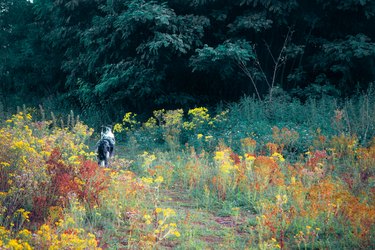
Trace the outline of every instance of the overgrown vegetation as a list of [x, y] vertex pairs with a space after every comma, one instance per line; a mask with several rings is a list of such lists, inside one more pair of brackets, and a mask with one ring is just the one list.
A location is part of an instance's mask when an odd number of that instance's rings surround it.
[[209, 110], [203, 107], [186, 110], [160, 110], [154, 111], [152, 117], [140, 120], [136, 114], [129, 112], [124, 116], [122, 121], [114, 126], [115, 132], [120, 132], [119, 136], [124, 140], [127, 149], [154, 150], [155, 148], [172, 149], [180, 148], [186, 144], [193, 146], [199, 151], [203, 149], [212, 152], [218, 145], [218, 141], [211, 138], [218, 138], [227, 145], [236, 150], [240, 148], [242, 138], [250, 137], [258, 141], [258, 150], [262, 151], [267, 143], [274, 139], [277, 144], [283, 144], [283, 152], [291, 158], [309, 150], [309, 148], [320, 135], [325, 135], [330, 139], [335, 136], [348, 135], [356, 139], [360, 145], [368, 145], [375, 135], [375, 93], [372, 87], [364, 94], [355, 96], [344, 101], [328, 96], [324, 96], [318, 99], [311, 98], [302, 103], [298, 98], [293, 98], [285, 92], [279, 89], [274, 90], [273, 101], [260, 101], [255, 97], [243, 97], [239, 102], [220, 105], [216, 106], [216, 110]]
[[244, 98], [241, 102], [213, 111], [203, 107], [186, 110], [155, 110], [151, 118], [141, 122], [136, 114], [128, 112], [115, 128], [118, 145], [110, 168], [98, 168], [91, 146], [93, 130], [69, 114], [69, 122], [59, 122], [46, 119], [43, 110], [26, 109], [2, 121], [0, 134], [0, 247], [7, 249], [110, 249], [118, 248], [159, 249], [219, 248], [232, 249], [258, 248], [263, 249], [326, 249], [371, 249], [375, 242], [375, 180], [374, 93], [370, 92], [341, 104], [330, 98], [309, 101], [304, 105], [275, 91], [273, 103], [260, 102], [255, 98]]

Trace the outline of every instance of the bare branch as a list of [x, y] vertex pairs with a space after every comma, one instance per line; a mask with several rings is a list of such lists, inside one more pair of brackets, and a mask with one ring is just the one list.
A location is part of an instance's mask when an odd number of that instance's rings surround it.
[[[279, 53], [277, 60], [273, 62], [275, 62], [271, 83], [271, 85], [269, 93], [269, 99], [270, 103], [272, 101], [272, 97], [274, 86], [276, 81], [276, 77], [278, 69], [282, 65], [286, 62], [287, 56], [285, 55], [284, 57], [285, 51], [293, 33], [294, 32], [290, 29], [289, 29], [285, 39], [282, 47]], [[273, 59], [274, 60], [274, 58], [271, 52], [267, 43], [266, 44], [267, 49], [268, 47], [269, 52]]]
[[258, 57], [256, 53], [256, 51], [254, 48], [254, 52], [256, 56], [256, 61], [255, 61], [263, 76], [269, 88], [271, 88], [271, 86], [267, 77], [267, 76], [264, 71], [258, 59]]
[[266, 41], [264, 40], [265, 45], [275, 65], [277, 62], [274, 57], [271, 51], [270, 47]]
[[[286, 36], [277, 58], [275, 59], [274, 55], [273, 55], [270, 47], [266, 41], [264, 41], [266, 48], [274, 63], [272, 77], [270, 82], [267, 76], [263, 69], [256, 53], [255, 47], [254, 49], [255, 57], [255, 62], [256, 66], [260, 71], [263, 77], [269, 88], [269, 101], [272, 102], [272, 97], [274, 86], [275, 86], [278, 69], [283, 65], [284, 65], [287, 59], [286, 51], [288, 43], [290, 42], [293, 32], [290, 27]], [[249, 78], [253, 85], [259, 100], [261, 99], [256, 83], [254, 79], [254, 75], [252, 74], [244, 61], [238, 58], [237, 57], [236, 61], [239, 67], [248, 78]]]
[[258, 89], [256, 85], [256, 83], [253, 78], [251, 73], [244, 62], [238, 58], [237, 63], [240, 68], [251, 81], [253, 85], [257, 95], [259, 99], [260, 101], [261, 99]]

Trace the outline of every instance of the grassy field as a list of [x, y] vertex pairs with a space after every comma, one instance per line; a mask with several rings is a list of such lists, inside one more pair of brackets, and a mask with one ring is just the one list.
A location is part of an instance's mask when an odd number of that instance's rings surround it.
[[333, 99], [305, 104], [280, 101], [267, 106], [247, 98], [238, 104], [211, 112], [204, 107], [187, 110], [157, 110], [147, 121], [139, 122], [135, 114], [129, 112], [114, 128], [117, 139], [116, 155], [109, 168], [98, 168], [93, 149], [99, 133], [85, 125], [72, 115], [62, 124], [54, 119], [49, 120], [34, 110], [26, 109], [2, 121], [0, 131], [0, 249], [371, 249], [375, 244], [375, 145], [372, 103], [360, 98], [355, 102], [349, 102], [339, 107]]

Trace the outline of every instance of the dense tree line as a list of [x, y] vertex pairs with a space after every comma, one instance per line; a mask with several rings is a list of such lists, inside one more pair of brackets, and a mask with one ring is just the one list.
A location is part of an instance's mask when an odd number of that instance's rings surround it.
[[375, 78], [375, 31], [374, 27], [375, 1], [371, 0], [204, 0], [153, 0], [0, 0], [0, 89], [6, 102], [36, 102], [43, 98], [52, 98], [84, 110], [106, 109], [113, 105], [125, 109], [141, 111], [157, 107], [187, 106], [196, 103], [213, 103], [219, 100], [234, 100], [243, 94], [272, 99], [276, 89], [281, 88], [302, 98], [323, 93], [338, 95], [349, 95], [368, 86]]

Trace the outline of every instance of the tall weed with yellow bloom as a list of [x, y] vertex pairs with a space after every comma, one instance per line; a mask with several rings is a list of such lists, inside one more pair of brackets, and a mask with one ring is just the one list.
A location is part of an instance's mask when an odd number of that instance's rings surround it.
[[202, 132], [202, 128], [207, 125], [212, 125], [213, 123], [208, 112], [208, 109], [204, 107], [200, 107], [198, 108], [190, 109], [188, 112], [188, 116], [190, 116], [190, 121], [186, 121], [183, 125], [184, 129], [189, 130], [194, 130], [200, 133]]
[[15, 234], [10, 230], [8, 230], [4, 227], [0, 226], [0, 249], [18, 249], [22, 250], [41, 249], [99, 249], [95, 235], [88, 233], [83, 229], [72, 228], [63, 230], [59, 227], [55, 229], [51, 227], [47, 224], [43, 224], [34, 234], [27, 229], [18, 230]]
[[176, 214], [175, 210], [168, 208], [164, 208], [160, 207], [160, 197], [159, 192], [161, 183], [165, 180], [162, 176], [159, 175], [154, 177], [142, 177], [141, 180], [144, 186], [143, 192], [145, 192], [147, 199], [147, 204], [143, 204], [143, 207], [138, 211], [144, 211], [134, 215], [129, 219], [130, 227], [130, 232], [128, 236], [129, 247], [151, 249], [156, 247], [166, 240], [172, 237], [180, 237], [180, 233], [177, 228], [177, 225], [174, 221]]
[[69, 166], [69, 174], [76, 176], [80, 175], [82, 159], [94, 157], [88, 150], [88, 146], [84, 143], [92, 133], [92, 130], [78, 121], [72, 129], [55, 127], [51, 129], [49, 127], [50, 121], [34, 122], [31, 115], [21, 112], [6, 120], [6, 125], [1, 129], [0, 138], [0, 173], [1, 207], [0, 216], [2, 225], [8, 226], [13, 231], [17, 232], [30, 223], [46, 219], [47, 213], [49, 206], [57, 205], [57, 201], [50, 187], [53, 181], [53, 175], [49, 164], [50, 158], [54, 151], [59, 150], [61, 155], [59, 164]]
[[[95, 249], [99, 250], [98, 243], [96, 237], [91, 233], [85, 232], [85, 230], [81, 228], [76, 228], [74, 227], [66, 229], [62, 231], [61, 228], [54, 229], [47, 224], [43, 224], [40, 228], [36, 233], [35, 238], [33, 239], [35, 246], [41, 249], [52, 249], [56, 250], [61, 249]], [[62, 222], [63, 225], [66, 222]]]

